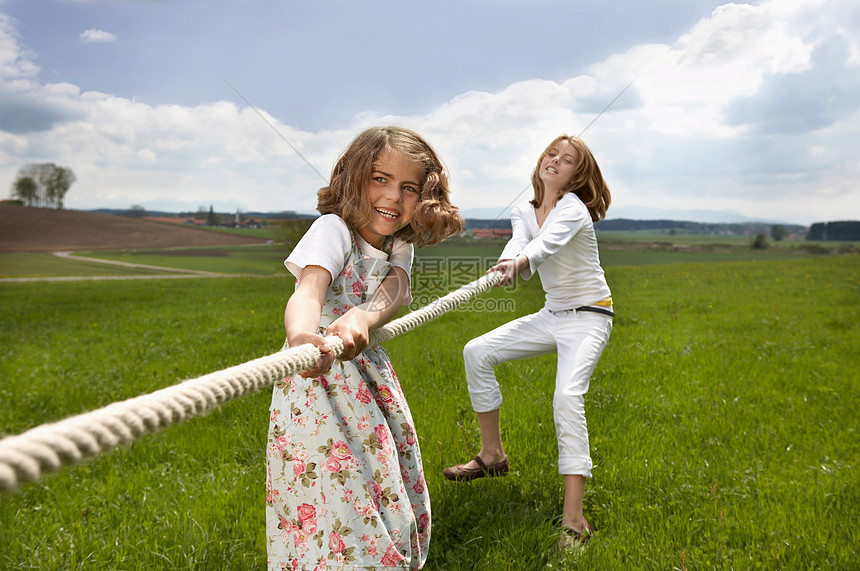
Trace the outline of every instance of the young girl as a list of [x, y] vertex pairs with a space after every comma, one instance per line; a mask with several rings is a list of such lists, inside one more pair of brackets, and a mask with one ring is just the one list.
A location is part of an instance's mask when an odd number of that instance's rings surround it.
[[515, 207], [512, 213], [513, 234], [496, 264], [489, 271], [501, 271], [503, 276], [498, 286], [508, 285], [518, 274], [528, 280], [537, 269], [546, 294], [544, 307], [538, 312], [512, 321], [467, 343], [464, 349], [466, 375], [473, 408], [478, 416], [482, 445], [479, 454], [466, 464], [446, 468], [444, 474], [448, 479], [463, 481], [485, 476], [500, 476], [510, 470], [500, 437], [499, 414], [502, 397], [493, 369], [502, 362], [557, 352], [556, 384], [553, 405], [559, 456], [558, 466], [565, 483], [562, 528], [565, 533], [561, 545], [588, 540], [592, 528], [583, 515], [582, 503], [585, 478], [591, 475], [592, 462], [590, 457], [583, 396], [588, 390], [590, 377], [608, 340], [612, 326], [612, 301], [599, 260], [593, 223], [603, 218], [610, 202], [610, 192], [590, 151], [580, 139], [563, 135], [553, 141], [541, 155], [532, 176], [534, 198]]
[[[420, 568], [426, 560], [430, 531], [430, 508], [414, 426], [402, 389], [384, 349], [378, 345], [368, 347], [369, 331], [387, 322], [411, 298], [409, 278], [414, 248], [435, 243], [461, 230], [464, 224], [448, 197], [447, 173], [433, 149], [416, 133], [399, 127], [371, 128], [359, 134], [334, 165], [329, 186], [318, 192], [318, 217], [284, 263], [297, 279], [296, 290], [287, 303], [285, 314], [287, 347], [313, 343], [323, 355], [311, 369], [274, 385], [267, 448], [267, 540], [269, 569]], [[323, 336], [339, 335], [345, 350], [338, 361]]]

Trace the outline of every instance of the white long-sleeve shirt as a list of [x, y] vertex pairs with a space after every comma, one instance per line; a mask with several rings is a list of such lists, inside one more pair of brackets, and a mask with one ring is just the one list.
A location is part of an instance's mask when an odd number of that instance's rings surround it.
[[519, 255], [526, 255], [529, 266], [519, 275], [528, 280], [537, 269], [544, 290], [547, 309], [557, 311], [590, 305], [610, 297], [611, 293], [600, 265], [597, 242], [592, 221], [586, 206], [575, 194], [569, 192], [562, 196], [547, 217], [542, 226], [538, 226], [535, 209], [528, 201], [514, 207], [511, 215], [513, 234], [498, 260], [512, 259]]

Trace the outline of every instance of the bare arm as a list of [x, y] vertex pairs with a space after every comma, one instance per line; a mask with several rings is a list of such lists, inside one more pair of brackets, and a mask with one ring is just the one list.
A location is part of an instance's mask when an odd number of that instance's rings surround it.
[[319, 376], [329, 370], [334, 359], [332, 348], [324, 341], [324, 337], [316, 333], [325, 299], [325, 294], [332, 278], [328, 271], [320, 266], [306, 266], [302, 271], [299, 282], [294, 293], [287, 302], [284, 319], [287, 338], [290, 347], [296, 347], [303, 344], [310, 343], [318, 347], [322, 355], [312, 368], [300, 374], [306, 378]]
[[331, 324], [325, 332], [329, 335], [338, 335], [344, 343], [344, 351], [340, 360], [351, 360], [367, 347], [369, 340], [369, 332], [374, 329], [383, 325], [395, 316], [400, 308], [408, 290], [409, 277], [401, 267], [392, 267], [368, 302], [351, 309]]

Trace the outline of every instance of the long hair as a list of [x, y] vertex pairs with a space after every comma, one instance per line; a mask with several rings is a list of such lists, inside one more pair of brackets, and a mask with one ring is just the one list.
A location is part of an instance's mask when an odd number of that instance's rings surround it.
[[334, 165], [329, 185], [318, 191], [318, 211], [322, 214], [334, 213], [340, 216], [353, 228], [361, 228], [371, 219], [372, 206], [366, 198], [368, 182], [381, 153], [386, 149], [399, 153], [416, 164], [423, 172], [419, 200], [409, 224], [396, 232], [394, 236], [421, 247], [434, 244], [463, 230], [464, 222], [456, 207], [450, 203], [447, 170], [431, 146], [418, 134], [405, 128], [389, 126], [370, 128], [358, 134]]
[[586, 144], [579, 138], [566, 135], [560, 135], [546, 148], [540, 156], [531, 178], [534, 191], [534, 198], [530, 202], [536, 207], [540, 205], [544, 197], [545, 186], [540, 177], [542, 161], [552, 148], [568, 145], [575, 151], [576, 159], [575, 172], [573, 178], [560, 192], [558, 198], [571, 191], [580, 198], [587, 208], [593, 221], [596, 222], [604, 218], [611, 201], [611, 196], [608, 186], [604, 180], [597, 162]]

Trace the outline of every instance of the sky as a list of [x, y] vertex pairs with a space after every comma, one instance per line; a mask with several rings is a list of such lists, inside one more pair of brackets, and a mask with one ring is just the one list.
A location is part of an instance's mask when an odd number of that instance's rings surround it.
[[559, 134], [581, 135], [596, 157], [613, 195], [607, 218], [668, 218], [705, 222], [765, 221], [799, 224], [860, 218], [860, 4], [854, 0], [775, 0], [739, 3], [698, 0], [361, 0], [123, 0], [0, 0], [0, 197], [9, 196], [20, 166], [48, 161], [72, 169], [77, 179], [65, 198], [70, 209], [127, 208], [137, 204], [149, 210], [246, 212], [315, 211], [317, 188], [324, 186], [336, 157], [359, 131], [374, 125], [398, 125], [415, 130], [432, 144], [450, 171], [452, 199], [468, 217], [505, 217], [511, 205], [531, 198], [530, 174], [543, 148]]

